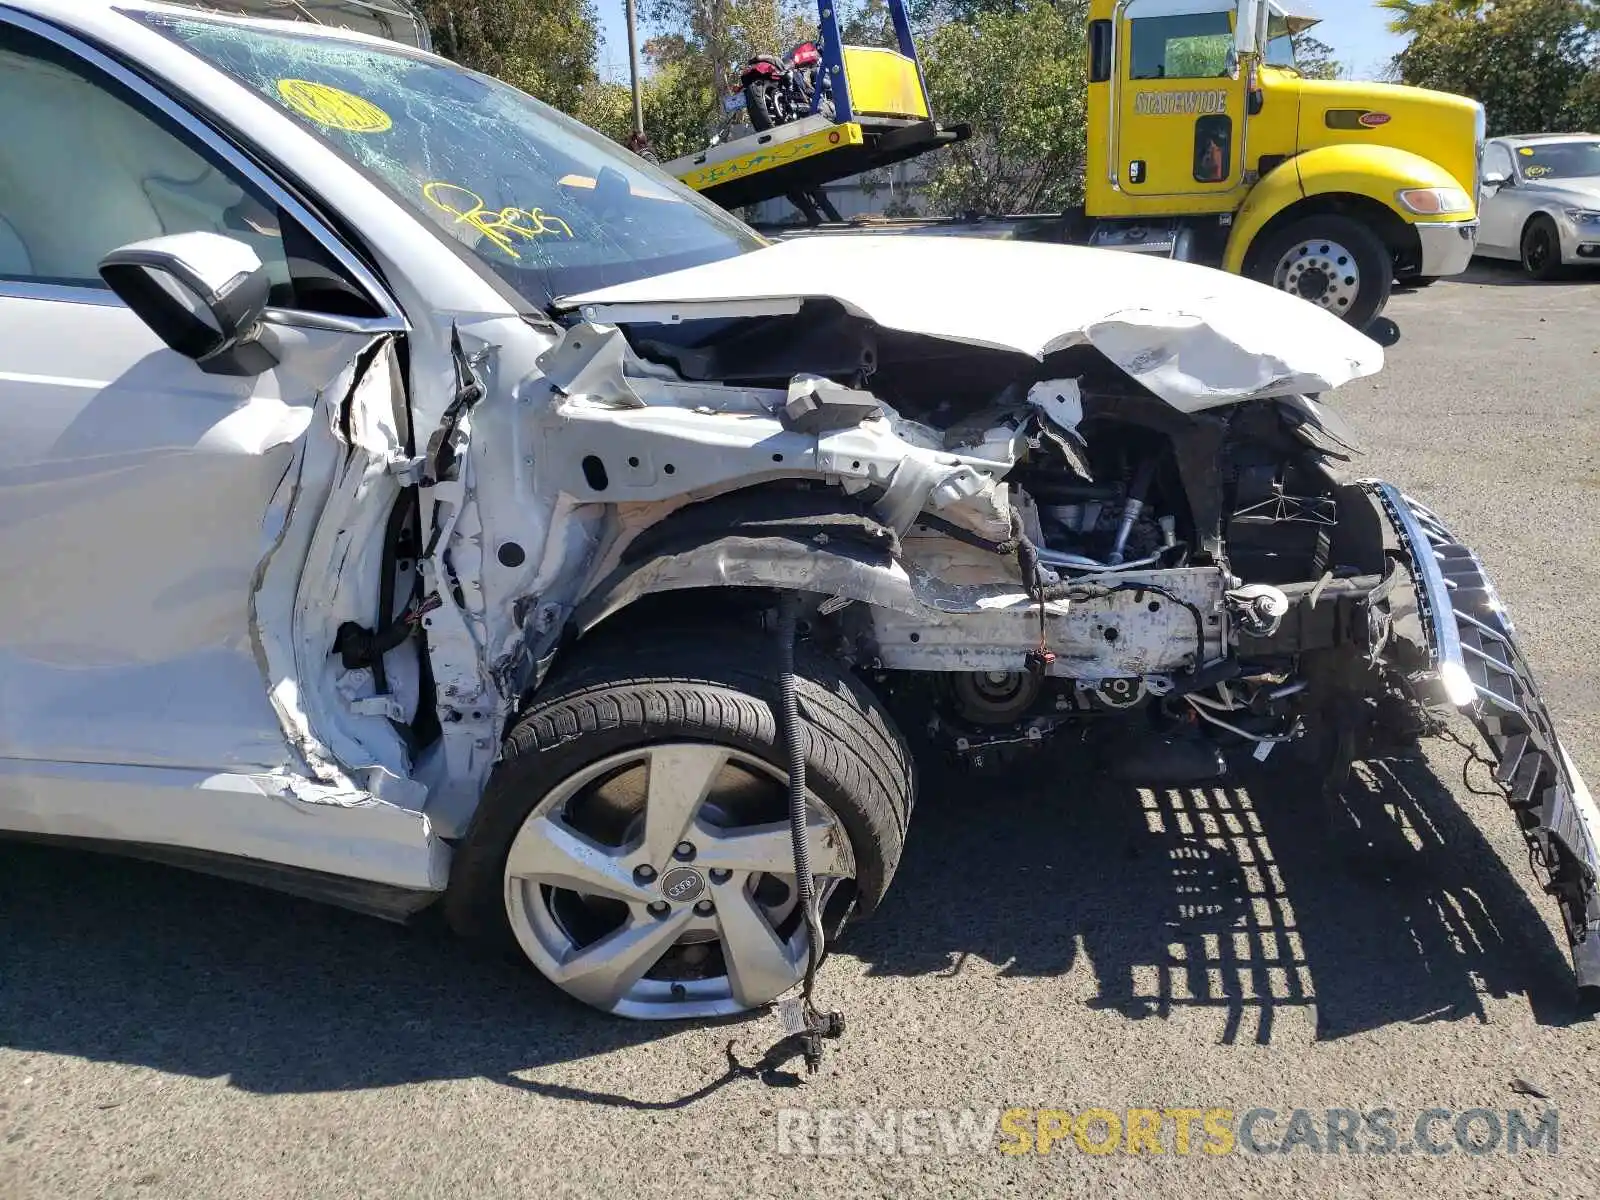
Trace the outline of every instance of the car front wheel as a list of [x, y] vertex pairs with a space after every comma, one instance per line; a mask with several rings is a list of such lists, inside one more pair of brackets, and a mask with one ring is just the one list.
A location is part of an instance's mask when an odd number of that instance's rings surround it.
[[[793, 866], [782, 739], [776, 723], [776, 646], [766, 639], [724, 639], [718, 648], [703, 636], [640, 651], [622, 647], [597, 655], [546, 689], [513, 729], [453, 868], [447, 908], [456, 928], [513, 943], [557, 987], [592, 1007], [626, 1017], [667, 1019], [737, 1013], [769, 1003], [799, 982], [807, 969], [808, 943]], [[869, 912], [882, 897], [900, 857], [915, 783], [905, 743], [880, 705], [861, 685], [823, 659], [801, 654], [797, 681], [806, 749], [810, 846], [824, 925], [836, 930], [852, 907]]]
[[1529, 223], [1524, 232], [1521, 245], [1521, 261], [1525, 273], [1538, 281], [1549, 281], [1558, 278], [1562, 269], [1562, 259], [1559, 234], [1553, 221], [1548, 216], [1537, 216]]

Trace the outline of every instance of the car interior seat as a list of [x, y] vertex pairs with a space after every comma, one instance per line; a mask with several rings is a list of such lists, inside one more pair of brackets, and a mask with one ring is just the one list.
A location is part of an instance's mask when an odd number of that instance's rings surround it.
[[109, 251], [126, 244], [171, 233], [221, 229], [222, 214], [242, 199], [242, 192], [180, 140], [108, 92], [57, 65], [0, 50], [0, 111], [4, 116], [0, 148], [0, 230], [0, 273], [28, 274], [53, 281], [100, 286], [97, 263]]

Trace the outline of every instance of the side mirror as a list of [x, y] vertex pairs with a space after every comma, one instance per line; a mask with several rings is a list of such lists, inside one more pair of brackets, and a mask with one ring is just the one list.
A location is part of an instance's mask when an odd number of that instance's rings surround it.
[[1506, 174], [1498, 172], [1486, 172], [1483, 181], [1486, 186], [1497, 187], [1505, 186], [1511, 183], [1511, 177]]
[[254, 251], [244, 243], [214, 233], [196, 232], [149, 239], [113, 250], [102, 259], [98, 267], [103, 280], [168, 347], [192, 359], [208, 374], [256, 376], [276, 365], [279, 356], [264, 338], [262, 322], [270, 289], [269, 274]]

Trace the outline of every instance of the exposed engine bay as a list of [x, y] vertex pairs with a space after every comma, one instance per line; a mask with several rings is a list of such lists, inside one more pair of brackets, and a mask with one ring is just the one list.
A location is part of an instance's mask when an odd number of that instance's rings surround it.
[[[638, 425], [619, 451], [598, 439], [572, 446], [570, 485], [593, 496], [628, 490], [629, 472], [651, 473], [639, 489], [655, 498], [686, 474], [738, 472], [741, 453], [779, 478], [675, 505], [629, 542], [625, 529], [577, 619], [582, 628], [634, 597], [716, 585], [689, 573], [685, 557], [735, 536], [762, 542], [769, 570], [791, 552], [831, 561], [824, 575], [846, 554], [867, 556], [830, 596], [814, 574], [811, 637], [900, 696], [920, 692], [929, 709], [925, 722], [953, 752], [973, 763], [1002, 761], [990, 748], [1032, 745], [1087, 718], [1133, 717], [1151, 736], [1118, 752], [1160, 779], [1216, 778], [1225, 768], [1217, 745], [1243, 746], [1261, 758], [1301, 733], [1299, 655], [1327, 647], [1306, 642], [1303, 627], [1323, 623], [1331, 647], [1337, 605], [1383, 579], [1385, 562], [1369, 499], [1332, 475], [1327, 464], [1345, 454], [1333, 416], [1303, 397], [1183, 414], [1129, 380], [1092, 348], [1070, 349], [1033, 364], [1011, 355], [879, 331], [828, 309], [798, 316], [788, 338], [769, 321], [739, 323], [630, 331], [578, 326], [545, 365], [557, 387], [592, 385], [597, 358], [617, 354], [630, 387], [625, 409], [605, 395], [613, 430]], [[762, 346], [783, 345], [790, 360], [809, 336], [834, 348], [836, 374], [767, 378]], [[689, 445], [669, 465], [662, 457], [690, 422], [718, 431], [713, 462], [696, 463]], [[546, 436], [560, 444], [586, 400], [558, 407]], [[661, 410], [688, 387], [709, 405]], [[1294, 637], [1280, 647], [1273, 641], [1294, 609]], [[743, 376], [740, 386], [715, 385], [694, 375]], [[580, 366], [564, 361], [586, 342], [596, 353]], [[1341, 527], [1341, 502], [1354, 508]]]

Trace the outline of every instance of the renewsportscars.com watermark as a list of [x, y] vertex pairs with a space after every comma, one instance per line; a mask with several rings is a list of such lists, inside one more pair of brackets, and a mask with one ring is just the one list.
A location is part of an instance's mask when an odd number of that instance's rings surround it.
[[795, 1156], [956, 1156], [998, 1153], [1011, 1156], [1060, 1154], [1109, 1155], [1411, 1155], [1559, 1153], [1559, 1110], [1427, 1108], [1408, 1118], [1392, 1108], [1269, 1109], [1195, 1108], [1015, 1108], [889, 1110], [788, 1108], [776, 1110], [776, 1153]]

